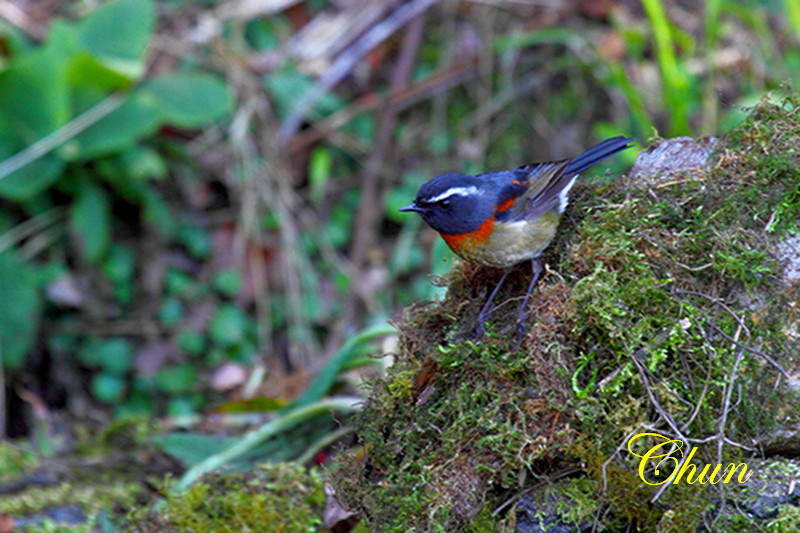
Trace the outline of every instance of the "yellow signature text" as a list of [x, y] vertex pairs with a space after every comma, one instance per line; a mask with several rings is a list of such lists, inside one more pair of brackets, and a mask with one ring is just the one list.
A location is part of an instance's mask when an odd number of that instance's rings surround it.
[[[693, 461], [698, 449], [694, 447], [690, 450], [688, 457], [684, 457], [684, 441], [667, 437], [657, 433], [639, 433], [630, 438], [627, 445], [630, 453], [640, 458], [638, 470], [639, 477], [648, 485], [662, 485], [666, 483], [678, 484], [682, 481], [689, 484], [698, 483], [702, 485], [708, 483], [715, 485], [721, 482], [725, 484], [731, 482], [738, 471], [737, 483], [744, 483], [748, 481], [752, 474], [745, 463], [730, 463], [723, 469], [723, 464], [704, 464], [698, 474], [698, 467]], [[632, 446], [634, 441], [648, 437], [655, 440], [656, 444], [652, 446], [643, 453], [635, 452]], [[647, 472], [652, 472], [660, 480], [651, 480], [647, 478]]]

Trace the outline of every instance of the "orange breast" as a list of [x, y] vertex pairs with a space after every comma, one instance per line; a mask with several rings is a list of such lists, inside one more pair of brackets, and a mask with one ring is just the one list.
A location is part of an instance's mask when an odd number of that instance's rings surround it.
[[560, 219], [559, 213], [554, 209], [532, 220], [523, 220], [511, 222], [488, 220], [474, 232], [456, 235], [441, 235], [452, 250], [463, 259], [476, 264], [498, 267], [507, 267], [538, 256], [551, 243]]
[[476, 231], [461, 234], [451, 235], [440, 234], [448, 245], [456, 254], [461, 255], [465, 251], [483, 245], [487, 243], [494, 229], [494, 217], [487, 219]]

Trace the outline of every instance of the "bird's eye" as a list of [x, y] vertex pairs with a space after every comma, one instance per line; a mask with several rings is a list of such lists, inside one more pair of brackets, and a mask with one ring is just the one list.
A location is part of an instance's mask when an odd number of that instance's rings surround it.
[[450, 199], [444, 199], [439, 202], [439, 205], [443, 207], [449, 207], [451, 204]]

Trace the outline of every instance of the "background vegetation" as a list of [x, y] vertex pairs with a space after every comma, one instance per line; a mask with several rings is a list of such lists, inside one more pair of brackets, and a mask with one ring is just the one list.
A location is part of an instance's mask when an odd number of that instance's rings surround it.
[[[3, 393], [0, 397], [0, 436], [21, 439], [13, 465], [30, 455], [51, 455], [74, 449], [75, 436], [92, 434], [112, 420], [169, 416], [154, 434], [178, 426], [194, 431], [160, 435], [159, 447], [194, 468], [181, 484], [222, 463], [312, 458], [350, 430], [328, 414], [352, 412], [352, 385], [383, 364], [368, 354], [391, 351], [391, 338], [379, 351], [370, 343], [392, 331], [386, 324], [407, 305], [443, 294], [429, 275], [447, 273], [453, 260], [448, 250], [417, 218], [396, 212], [430, 176], [449, 170], [473, 173], [573, 155], [610, 135], [630, 135], [643, 144], [652, 136], [724, 134], [743, 118], [743, 109], [774, 89], [795, 87], [800, 79], [800, 8], [794, 0], [680, 2], [671, 0], [526, 2], [273, 0], [258, 3], [173, 0], [38, 2], [0, 1], [0, 317]], [[611, 162], [617, 172], [633, 163], [633, 149]]]

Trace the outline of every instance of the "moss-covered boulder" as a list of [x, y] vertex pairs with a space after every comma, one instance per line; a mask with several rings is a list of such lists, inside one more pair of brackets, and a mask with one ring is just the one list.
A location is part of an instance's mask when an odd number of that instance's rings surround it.
[[[632, 435], [651, 432], [678, 443], [697, 466], [749, 462], [765, 449], [764, 437], [797, 423], [800, 286], [782, 274], [787, 257], [779, 251], [800, 225], [800, 117], [796, 100], [777, 103], [765, 101], [751, 111], [748, 119], [714, 146], [710, 159], [702, 168], [615, 179], [609, 183], [577, 186], [557, 238], [544, 258], [549, 267], [530, 301], [531, 319], [523, 339], [514, 335], [516, 309], [531, 274], [527, 264], [516, 269], [504, 284], [485, 339], [468, 340], [478, 311], [501, 272], [459, 263], [448, 276], [446, 299], [409, 308], [400, 326], [400, 352], [386, 379], [376, 385], [366, 402], [359, 429], [363, 451], [341, 455], [333, 479], [338, 498], [377, 531], [410, 531], [571, 530], [596, 527], [600, 530], [691, 531], [713, 522], [734, 528], [758, 518], [734, 501], [738, 483], [668, 483], [672, 469], [654, 462], [639, 472], [640, 458], [626, 448]], [[798, 513], [777, 509], [786, 522]], [[681, 450], [663, 448], [678, 457]]]
[[125, 530], [129, 531], [161, 533], [184, 531], [230, 533], [245, 531], [304, 532], [321, 530], [325, 499], [322, 477], [318, 470], [308, 470], [301, 466], [288, 463], [266, 464], [252, 472], [244, 474], [207, 474], [183, 493], [167, 493], [165, 504], [154, 509], [143, 509], [132, 514]]

